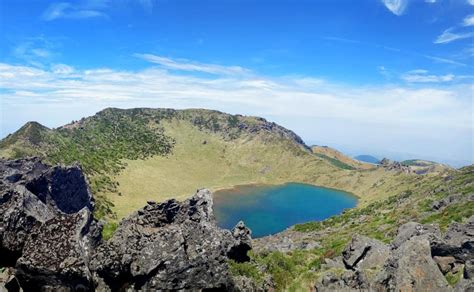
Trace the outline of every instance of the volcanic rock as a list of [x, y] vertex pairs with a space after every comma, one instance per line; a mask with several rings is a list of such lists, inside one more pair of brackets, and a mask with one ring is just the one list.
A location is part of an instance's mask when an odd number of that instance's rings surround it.
[[36, 158], [18, 160], [0, 160], [0, 266], [7, 267], [9, 281], [0, 288], [17, 287], [26, 291], [68, 291], [169, 290], [234, 289], [235, 285], [229, 273], [227, 261], [231, 259], [240, 262], [249, 260], [247, 253], [252, 247], [250, 230], [241, 222], [231, 231], [218, 228], [213, 213], [211, 193], [207, 190], [200, 190], [191, 198], [183, 202], [172, 200], [161, 203], [151, 201], [143, 208], [121, 222], [117, 230], [110, 240], [104, 242], [101, 237], [102, 226], [93, 218], [94, 202], [85, 177], [79, 165], [50, 167]]

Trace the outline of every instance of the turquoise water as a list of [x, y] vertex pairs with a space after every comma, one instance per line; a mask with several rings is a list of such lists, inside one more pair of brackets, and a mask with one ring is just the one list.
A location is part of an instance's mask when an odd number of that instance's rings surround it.
[[252, 231], [252, 237], [256, 238], [279, 232], [294, 224], [312, 221], [319, 221], [341, 213], [344, 209], [354, 207], [357, 202], [357, 198], [349, 193], [305, 184], [292, 183], [275, 186], [249, 185], [239, 186], [232, 189], [217, 191], [214, 195], [214, 212], [219, 226], [228, 229], [233, 228], [238, 221], [243, 220]]

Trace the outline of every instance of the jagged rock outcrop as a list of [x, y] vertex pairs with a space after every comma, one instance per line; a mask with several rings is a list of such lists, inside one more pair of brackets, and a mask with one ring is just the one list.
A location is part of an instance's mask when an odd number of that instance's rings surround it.
[[231, 231], [218, 228], [213, 214], [211, 192], [201, 189], [191, 198], [183, 202], [172, 200], [161, 203], [150, 202], [142, 209], [122, 221], [114, 236], [108, 242], [101, 239], [101, 226], [93, 217], [94, 202], [86, 180], [79, 166], [65, 167], [61, 166], [49, 167], [36, 158], [18, 160], [0, 160], [0, 265], [7, 267], [8, 283], [3, 287], [18, 285], [25, 291], [54, 290], [71, 291], [115, 291], [124, 289], [131, 290], [195, 290], [211, 288], [233, 289], [234, 284], [228, 271], [227, 260], [248, 261], [247, 251], [251, 249], [250, 230], [241, 222]]
[[94, 203], [85, 178], [79, 166], [63, 167], [59, 166], [49, 167], [37, 159], [33, 158], [13, 161], [0, 160], [0, 265], [15, 268], [15, 276], [25, 290], [34, 290], [39, 287], [54, 289], [61, 287], [72, 289], [91, 289], [91, 275], [86, 264], [93, 248], [98, 242], [100, 238], [100, 229], [92, 216]]
[[380, 162], [380, 166], [384, 168], [385, 170], [390, 171], [397, 171], [407, 173], [414, 173], [409, 166], [404, 165], [397, 161], [393, 161], [386, 158], [383, 158]]
[[[466, 224], [452, 223], [443, 237], [438, 227], [434, 225], [424, 225], [414, 222], [408, 222], [400, 227], [397, 235], [390, 245], [386, 245], [379, 241], [361, 236], [355, 236], [344, 250], [342, 256], [329, 261], [325, 265], [325, 270], [322, 277], [315, 287], [317, 291], [456, 291], [474, 291], [473, 268], [474, 244], [474, 215]], [[458, 275], [461, 279], [455, 288], [450, 286], [445, 277], [448, 273]]]
[[[162, 289], [169, 290], [215, 288], [223, 288], [230, 289], [232, 285], [226, 262], [227, 258], [242, 261], [246, 260], [248, 251], [251, 247], [249, 230], [240, 222], [232, 232], [216, 228], [212, 207], [212, 196], [208, 190], [199, 190], [193, 197], [181, 203], [171, 200], [160, 204], [152, 202], [122, 222], [112, 238], [99, 247], [90, 266], [106, 286], [114, 290], [125, 287], [140, 290], [157, 290]], [[101, 285], [100, 290], [107, 290]]]
[[25, 290], [50, 289], [66, 288], [71, 289], [92, 289], [92, 279], [91, 274], [87, 267], [87, 262], [91, 255], [92, 250], [98, 243], [100, 239], [100, 227], [93, 218], [92, 213], [94, 203], [85, 178], [79, 166], [63, 167], [59, 166], [49, 167], [37, 159], [33, 158], [13, 161], [0, 160], [0, 260], [0, 265], [14, 268], [15, 277]]

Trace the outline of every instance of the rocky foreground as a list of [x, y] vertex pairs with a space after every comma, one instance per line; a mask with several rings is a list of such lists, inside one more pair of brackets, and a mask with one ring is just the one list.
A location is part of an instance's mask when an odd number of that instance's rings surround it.
[[[326, 271], [320, 282], [316, 284], [316, 291], [335, 291], [346, 290], [371, 291], [474, 291], [474, 217], [472, 217], [467, 224], [453, 224], [443, 237], [438, 227], [434, 225], [423, 225], [412, 221], [401, 226], [395, 239], [388, 246], [379, 241], [362, 236], [355, 236], [339, 257], [327, 260], [323, 267]], [[449, 273], [461, 273], [461, 279], [455, 288], [451, 287], [444, 276]]]
[[[113, 237], [106, 241], [101, 238], [102, 224], [93, 217], [94, 201], [80, 166], [47, 166], [36, 158], [20, 160], [0, 160], [0, 280], [0, 291], [57, 291], [111, 291], [200, 290], [255, 291], [274, 290], [274, 279], [268, 277], [259, 282], [249, 276], [231, 274], [228, 262], [247, 264], [250, 259], [247, 253], [253, 246], [255, 255], [272, 252], [287, 253], [304, 250], [316, 250], [321, 248], [317, 240], [328, 236], [324, 232], [304, 233], [291, 229], [276, 235], [252, 241], [249, 230], [241, 222], [231, 231], [220, 229], [216, 225], [212, 207], [212, 196], [208, 190], [200, 190], [191, 198], [182, 202], [171, 200], [161, 203], [151, 202], [121, 222]], [[446, 232], [441, 232], [436, 224], [403, 223], [390, 245], [364, 236], [354, 236], [340, 255], [327, 256], [319, 269], [311, 272], [318, 275], [318, 281], [307, 290], [331, 291], [474, 291], [474, 216], [464, 224], [452, 223]], [[448, 275], [457, 275], [460, 279], [454, 287], [447, 282]], [[264, 266], [260, 272], [266, 273]]]
[[102, 226], [93, 216], [94, 202], [80, 166], [62, 167], [49, 167], [36, 159], [6, 161], [0, 159], [0, 267], [7, 267], [3, 274], [6, 279], [0, 285], [0, 290], [17, 291], [21, 289], [25, 291], [93, 291], [150, 290], [198, 290], [211, 288], [233, 290], [235, 285], [228, 269], [227, 260], [232, 259], [238, 262], [248, 260], [247, 252], [251, 247], [250, 231], [242, 224], [238, 224], [232, 231], [217, 228], [213, 213], [211, 192], [201, 189], [191, 198], [183, 202], [172, 200], [161, 203], [150, 202], [142, 209], [122, 221], [111, 239], [104, 241], [101, 237]]

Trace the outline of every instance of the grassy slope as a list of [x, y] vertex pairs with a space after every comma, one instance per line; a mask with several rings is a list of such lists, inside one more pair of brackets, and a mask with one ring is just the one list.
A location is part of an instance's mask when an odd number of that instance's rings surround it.
[[[346, 245], [355, 234], [363, 235], [380, 240], [387, 243], [393, 239], [399, 226], [410, 221], [433, 224], [438, 224], [444, 232], [452, 222], [464, 222], [474, 214], [474, 203], [471, 197], [474, 193], [474, 166], [462, 168], [460, 172], [452, 172], [451, 176], [446, 177], [436, 176], [417, 176], [416, 181], [408, 191], [401, 191], [389, 198], [372, 203], [364, 207], [349, 210], [340, 216], [335, 216], [322, 222], [311, 222], [295, 226], [287, 232], [294, 238], [306, 241], [318, 241], [322, 247], [309, 250], [297, 250], [286, 253], [276, 252], [253, 254], [251, 262], [242, 264], [231, 263], [232, 270], [235, 275], [243, 275], [254, 279], [258, 283], [262, 283], [263, 278], [270, 276], [276, 284], [277, 291], [285, 290], [294, 291], [309, 291], [316, 281], [329, 271], [335, 273], [339, 271], [323, 267], [324, 259], [339, 256]], [[442, 210], [435, 210], [431, 208], [432, 202], [457, 194], [462, 196]], [[261, 238], [262, 244], [271, 239]]]
[[119, 184], [118, 190], [123, 195], [110, 194], [110, 198], [116, 206], [119, 217], [144, 204], [149, 198], [160, 201], [171, 198], [183, 199], [190, 195], [198, 188], [206, 187], [214, 190], [229, 187], [240, 184], [259, 183], [275, 184], [290, 181], [305, 181], [307, 174], [315, 171], [326, 172], [334, 171], [336, 169], [324, 161], [305, 152], [285, 140], [264, 140], [264, 137], [245, 135], [235, 140], [227, 141], [218, 134], [207, 131], [202, 131], [188, 122], [175, 119], [170, 122], [162, 122], [166, 135], [173, 137], [176, 141], [172, 154], [166, 157], [160, 156], [155, 156], [145, 160], [126, 161], [127, 167], [115, 178]]
[[244, 135], [235, 140], [227, 141], [219, 134], [199, 129], [186, 120], [161, 121], [165, 135], [173, 137], [176, 143], [171, 154], [165, 157], [156, 156], [143, 160], [126, 161], [126, 168], [113, 179], [119, 183], [118, 190], [121, 195], [109, 192], [108, 197], [115, 205], [116, 212], [121, 217], [142, 206], [148, 200], [160, 201], [171, 198], [183, 199], [190, 195], [198, 188], [206, 187], [215, 190], [230, 187], [234, 185], [254, 183], [277, 184], [288, 182], [302, 182], [345, 190], [353, 193], [359, 196], [361, 205], [389, 196], [394, 190], [407, 189], [414, 177], [378, 169], [355, 171], [346, 170], [336, 167], [326, 160], [301, 149], [287, 140], [274, 139], [264, 134], [256, 136]]
[[367, 163], [362, 162], [351, 158], [338, 151], [337, 150], [327, 146], [312, 146], [311, 149], [315, 154], [327, 157], [331, 159], [337, 161], [335, 162], [343, 164], [342, 168], [349, 169], [371, 169], [375, 167], [374, 165]]

